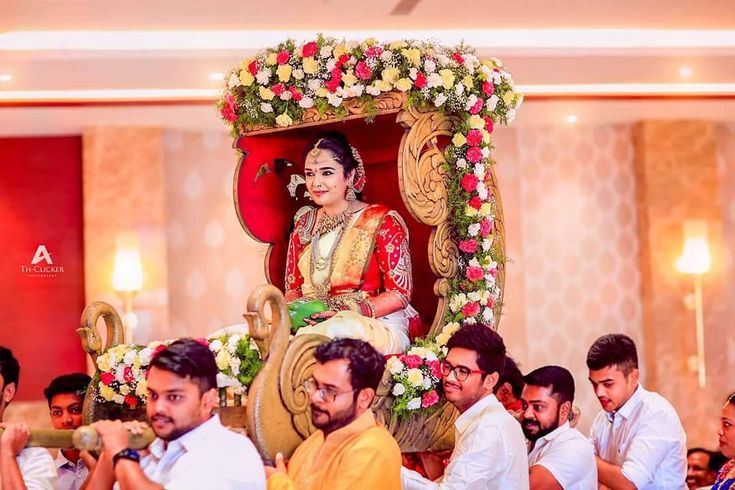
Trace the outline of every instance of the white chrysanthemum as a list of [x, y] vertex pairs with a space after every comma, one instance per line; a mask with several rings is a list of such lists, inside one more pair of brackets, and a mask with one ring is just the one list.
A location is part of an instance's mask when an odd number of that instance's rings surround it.
[[271, 70], [269, 69], [263, 69], [259, 71], [258, 71], [255, 78], [257, 82], [261, 85], [267, 85], [270, 79], [271, 75]]
[[483, 320], [487, 322], [491, 321], [493, 319], [494, 315], [493, 311], [489, 308], [485, 308], [482, 313]]
[[487, 200], [489, 195], [487, 187], [483, 181], [480, 181], [477, 186], [476, 192], [477, 190], [478, 195], [482, 201], [486, 201]]
[[409, 77], [411, 80], [415, 80], [418, 74], [418, 69], [415, 67], [413, 67], [409, 69]]
[[322, 58], [326, 58], [332, 55], [332, 53], [333, 47], [330, 45], [326, 45], [321, 48], [319, 53]]
[[261, 103], [260, 108], [260, 110], [264, 113], [272, 113], [273, 111], [272, 105], [269, 103]]
[[409, 384], [415, 387], [419, 387], [423, 385], [424, 378], [423, 374], [421, 370], [417, 368], [413, 368], [408, 370], [406, 374], [406, 378]]
[[122, 405], [124, 402], [124, 398], [122, 395], [118, 394], [115, 394], [113, 398], [113, 402]]
[[342, 97], [341, 97], [336, 94], [331, 94], [331, 93], [327, 95], [327, 97], [329, 104], [335, 107], [340, 107], [343, 101]]
[[426, 59], [424, 62], [424, 70], [428, 73], [434, 73], [436, 70], [436, 63], [431, 59]]
[[460, 169], [464, 169], [468, 168], [468, 164], [466, 160], [463, 158], [459, 158], [456, 162], [456, 166]]
[[487, 238], [482, 241], [482, 248], [485, 252], [489, 251], [492, 245], [492, 240]]
[[516, 115], [516, 110], [514, 109], [510, 109], [506, 114], [507, 123], [510, 124], [515, 119]]
[[124, 363], [129, 366], [133, 364], [134, 361], [137, 356], [137, 351], [133, 350], [130, 350], [124, 355], [123, 360]]
[[499, 97], [494, 94], [486, 100], [485, 106], [486, 110], [491, 112], [494, 111], [499, 101]]
[[216, 353], [220, 351], [220, 350], [223, 346], [222, 342], [218, 339], [213, 341], [209, 344], [209, 347], [211, 351]]
[[452, 64], [453, 60], [446, 56], [447, 55], [440, 54], [438, 55], [437, 56], [437, 60], [438, 64], [442, 66], [446, 66]]
[[440, 107], [446, 102], [447, 98], [447, 96], [443, 94], [438, 94], [440, 95], [437, 95], [434, 101], [434, 104], [436, 108]]
[[449, 306], [451, 311], [456, 312], [460, 310], [468, 301], [467, 295], [464, 293], [460, 293], [453, 296], [450, 300]]
[[307, 109], [313, 107], [314, 103], [313, 99], [311, 97], [305, 96], [298, 103], [301, 108]]
[[468, 226], [468, 234], [473, 237], [477, 236], [479, 234], [480, 228], [480, 224], [478, 223], [473, 223]]
[[237, 386], [239, 383], [234, 377], [228, 376], [220, 372], [216, 376], [216, 381], [218, 388], [231, 387]]
[[234, 351], [236, 348], [242, 337], [238, 334], [234, 334], [228, 338], [228, 347], [229, 349]]
[[480, 293], [477, 291], [473, 291], [468, 293], [467, 294], [467, 298], [471, 301], [473, 302], [481, 300], [480, 299]]
[[292, 72], [292, 76], [296, 79], [298, 80], [302, 80], [303, 79], [305, 75], [303, 70], [301, 69], [296, 69]]
[[[467, 101], [465, 105], [465, 110], [468, 111], [476, 104], [478, 99], [476, 95], [475, 94], [471, 94], [467, 99]], [[460, 84], [457, 86], [465, 86], [461, 84]]]
[[150, 363], [152, 356], [153, 352], [151, 348], [146, 347], [141, 350], [138, 355], [139, 357], [140, 362], [142, 366], [146, 366]]
[[387, 362], [387, 367], [391, 373], [391, 374], [395, 375], [401, 373], [405, 367], [403, 363], [396, 357], [391, 357]]
[[321, 87], [322, 83], [319, 79], [310, 79], [307, 83], [308, 88], [312, 91], [316, 91], [317, 90]]
[[279, 96], [280, 99], [286, 101], [290, 100], [293, 96], [293, 95], [290, 91], [286, 90]]
[[238, 74], [233, 72], [229, 78], [228, 81], [228, 88], [232, 89], [241, 85], [240, 79], [238, 75], [236, 75]]
[[380, 58], [384, 63], [389, 64], [393, 59], [393, 52], [389, 50], [385, 50], [380, 54]]
[[415, 410], [420, 408], [421, 406], [421, 398], [417, 397], [410, 400], [407, 404], [407, 409], [410, 410]]
[[395, 396], [400, 396], [406, 392], [406, 388], [403, 384], [399, 383], [396, 383], [393, 388], [391, 393]]
[[442, 80], [441, 76], [437, 73], [431, 73], [427, 79], [427, 85], [429, 88], [433, 88], [437, 87], [442, 86]]
[[368, 94], [375, 96], [379, 95], [381, 93], [380, 89], [374, 86], [375, 85], [369, 85], [371, 86], [367, 86], [365, 90]]

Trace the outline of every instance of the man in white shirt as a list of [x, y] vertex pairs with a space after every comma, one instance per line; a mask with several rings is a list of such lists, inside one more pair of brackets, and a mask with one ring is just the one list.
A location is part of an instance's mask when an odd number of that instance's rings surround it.
[[[73, 430], [83, 425], [83, 407], [84, 397], [91, 378], [86, 373], [71, 373], [54, 378], [44, 391], [49, 407], [49, 413], [54, 429], [61, 430]], [[89, 472], [88, 467], [80, 456], [80, 451], [73, 448], [59, 449], [55, 462], [57, 473], [56, 490], [79, 490], [87, 479]]]
[[442, 364], [443, 382], [446, 399], [455, 406], [460, 414], [455, 423], [455, 447], [443, 477], [434, 483], [415, 472], [402, 467], [402, 487], [406, 490], [434, 489], [439, 490], [528, 490], [528, 462], [525, 441], [519, 424], [500, 403], [492, 392], [503, 368], [506, 350], [502, 338], [489, 327], [479, 324], [464, 326], [452, 336], [447, 345], [448, 353]]
[[121, 421], [98, 421], [93, 424], [102, 439], [103, 450], [87, 489], [109, 488], [117, 481], [116, 488], [123, 490], [162, 490], [229, 490], [240, 489], [264, 490], [266, 486], [263, 463], [250, 440], [223, 427], [218, 416], [212, 413], [218, 402], [216, 380], [217, 368], [214, 357], [208, 347], [192, 339], [183, 339], [175, 342], [154, 356], [151, 362], [147, 380], [148, 395], [147, 414], [156, 438], [144, 456], [128, 447], [128, 431]]
[[684, 490], [687, 470], [686, 455], [686, 437], [678, 416], [671, 404], [657, 393], [646, 391], [639, 383], [637, 351], [633, 340], [623, 334], [608, 334], [597, 339], [588, 351], [587, 360], [590, 382], [603, 410], [597, 416], [591, 428], [590, 438], [595, 448], [599, 482], [612, 490], [624, 489], [651, 490]]
[[[56, 477], [56, 471], [50, 454], [43, 448], [25, 448], [30, 432], [27, 426], [22, 423], [0, 423], [0, 427], [3, 431], [0, 437], [0, 488], [7, 490], [52, 490]], [[11, 350], [0, 345], [0, 422], [2, 422], [5, 409], [15, 396], [19, 378], [20, 367]]]
[[569, 423], [575, 391], [574, 379], [567, 369], [557, 366], [547, 366], [536, 369], [524, 377], [525, 385], [522, 396], [523, 410], [522, 428], [526, 438], [530, 441], [529, 468], [530, 490], [596, 490], [598, 486], [594, 449], [589, 440], [576, 429], [570, 427]]

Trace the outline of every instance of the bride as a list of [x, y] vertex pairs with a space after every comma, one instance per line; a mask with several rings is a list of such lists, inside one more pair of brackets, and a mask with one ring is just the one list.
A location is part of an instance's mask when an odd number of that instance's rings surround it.
[[286, 272], [286, 301], [318, 299], [327, 305], [328, 311], [314, 314], [296, 334], [321, 334], [331, 338], [342, 337], [358, 338], [369, 342], [382, 354], [402, 353], [409, 346], [408, 321], [417, 314], [409, 303], [412, 292], [412, 275], [407, 226], [399, 214], [383, 205], [363, 202], [359, 197], [366, 183], [365, 170], [359, 154], [342, 133], [330, 132], [319, 137], [305, 149], [305, 179], [308, 192], [317, 206], [296, 217], [294, 230], [290, 236]]

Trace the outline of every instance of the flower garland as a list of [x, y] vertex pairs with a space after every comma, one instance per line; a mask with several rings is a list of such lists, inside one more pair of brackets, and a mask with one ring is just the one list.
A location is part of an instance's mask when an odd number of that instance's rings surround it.
[[[242, 61], [228, 71], [223, 95], [217, 103], [220, 113], [236, 138], [254, 128], [292, 126], [302, 120], [306, 111], [318, 111], [320, 115], [328, 113], [338, 117], [349, 115], [344, 101], [351, 98], [363, 106], [369, 116], [376, 113], [374, 98], [385, 92], [393, 91], [405, 94], [409, 105], [441, 111], [454, 117], [453, 138], [445, 150], [450, 224], [459, 252], [459, 271], [450, 283], [449, 310], [444, 322], [458, 325], [480, 322], [494, 327], [500, 308], [501, 288], [496, 281], [500, 265], [505, 261], [500, 244], [494, 240], [497, 201], [491, 190], [491, 135], [495, 125], [512, 123], [523, 96], [514, 90], [512, 78], [498, 59], [480, 60], [472, 49], [464, 45], [450, 48], [426, 42], [408, 40], [382, 44], [371, 38], [362, 42], [338, 40], [318, 35], [316, 39], [301, 45], [289, 40]], [[408, 380], [408, 372], [393, 361], [394, 380], [405, 387], [406, 392], [397, 396], [393, 413], [417, 412], [417, 393], [427, 394]], [[433, 359], [419, 355], [424, 361], [417, 369], [430, 376]], [[434, 339], [417, 342], [412, 349], [435, 343]], [[412, 381], [418, 381], [417, 371], [412, 371]], [[399, 400], [412, 396], [405, 404]]]
[[[96, 399], [98, 403], [109, 403], [134, 409], [143, 406], [147, 399], [147, 371], [154, 356], [169, 345], [172, 341], [154, 341], [146, 346], [122, 344], [108, 350], [97, 358], [98, 372], [92, 381], [97, 387]], [[235, 394], [245, 394], [262, 364], [258, 348], [248, 335], [233, 333], [196, 340], [210, 348], [214, 355], [219, 372], [217, 376], [217, 388], [232, 387]]]

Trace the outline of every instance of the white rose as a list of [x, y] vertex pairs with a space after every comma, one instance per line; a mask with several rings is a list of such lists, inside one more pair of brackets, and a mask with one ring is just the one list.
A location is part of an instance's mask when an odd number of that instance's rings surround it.
[[113, 402], [117, 403], [122, 405], [124, 402], [124, 397], [122, 396], [123, 395], [117, 394], [113, 396]]
[[434, 361], [438, 360], [438, 359], [437, 355], [433, 352], [431, 351], [427, 351], [425, 358], [426, 361]]
[[237, 381], [234, 377], [228, 376], [220, 372], [218, 372], [216, 376], [216, 381], [218, 388], [230, 387], [235, 386], [239, 383]]
[[[460, 83], [455, 86], [455, 91], [456, 95], [460, 96], [464, 93], [465, 89], [465, 88], [464, 84]], [[466, 108], [466, 110], [468, 110], [473, 106], [471, 105]], [[477, 98], [475, 97], [477, 96], [473, 95], [471, 96]]]
[[339, 107], [342, 103], [343, 99], [336, 94], [328, 94], [327, 97], [329, 104], [335, 107]]
[[440, 54], [437, 57], [437, 61], [440, 65], [445, 66], [451, 64], [453, 60], [452, 60], [448, 57], [446, 55]]
[[240, 80], [237, 74], [236, 73], [232, 73], [228, 81], [228, 89], [229, 87], [231, 89], [241, 85]]
[[389, 50], [386, 50], [381, 53], [380, 58], [386, 64], [391, 62], [393, 58], [393, 52]]
[[270, 69], [264, 69], [259, 71], [258, 71], [255, 78], [260, 85], [267, 85], [269, 81], [271, 76], [271, 72]]
[[223, 346], [222, 342], [219, 339], [212, 341], [209, 345], [210, 350], [215, 353], [219, 351]]
[[464, 169], [468, 168], [468, 164], [464, 158], [458, 158], [456, 162], [456, 166], [460, 169]]
[[447, 96], [443, 94], [438, 94], [434, 101], [434, 103], [435, 107], [439, 107], [443, 105], [446, 101], [447, 100]]
[[145, 366], [149, 364], [152, 356], [152, 351], [150, 348], [146, 347], [141, 350], [138, 355], [139, 355], [140, 362], [142, 366]]
[[292, 72], [292, 76], [296, 79], [298, 80], [302, 80], [303, 79], [305, 75], [303, 70], [301, 69], [297, 69]]
[[415, 387], [419, 387], [423, 385], [424, 378], [423, 374], [421, 370], [417, 368], [413, 368], [408, 370], [406, 374], [406, 378], [409, 384]]
[[482, 65], [480, 69], [481, 71], [489, 81], [492, 77], [493, 70], [490, 68], [484, 65]]
[[432, 381], [430, 377], [429, 378], [428, 376], [424, 378], [423, 386], [422, 384], [423, 389], [428, 390], [430, 389], [432, 385]]
[[514, 109], [510, 109], [506, 114], [507, 123], [509, 124], [515, 119], [516, 115], [516, 110]]
[[371, 86], [366, 87], [365, 91], [369, 94], [375, 96], [379, 95], [381, 93], [379, 88], [378, 88], [373, 85], [369, 85]]
[[493, 94], [492, 96], [488, 98], [485, 104], [485, 106], [486, 110], [491, 112], [494, 111], [499, 101], [499, 99], [497, 95]]
[[320, 50], [320, 55], [323, 59], [324, 58], [331, 56], [333, 48], [333, 47], [329, 45], [324, 45]]
[[270, 103], [261, 103], [260, 108], [263, 113], [269, 113], [273, 112], [273, 109]]
[[502, 83], [502, 78], [499, 72], [493, 71], [492, 73], [492, 77], [494, 85], [498, 85]]
[[115, 378], [120, 384], [125, 384], [124, 373], [125, 369], [121, 367], [117, 369], [116, 370], [115, 374]]
[[489, 251], [492, 245], [492, 241], [491, 240], [486, 238], [482, 242], [482, 248], [485, 252]]
[[406, 388], [403, 384], [399, 383], [396, 383], [393, 388], [392, 393], [395, 396], [400, 396], [406, 392]]
[[137, 353], [135, 350], [131, 350], [126, 353], [123, 359], [124, 363], [127, 365], [132, 365], [137, 355]]
[[305, 109], [307, 109], [313, 107], [314, 103], [313, 99], [311, 97], [305, 96], [299, 101], [299, 106]]
[[407, 409], [410, 410], [415, 410], [420, 408], [421, 406], [421, 398], [417, 397], [409, 401], [407, 405]]
[[495, 279], [492, 274], [489, 274], [489, 273], [485, 275], [485, 280], [487, 288], [488, 287], [493, 287], [495, 284]]
[[429, 88], [433, 88], [437, 87], [442, 86], [442, 81], [441, 76], [437, 73], [432, 73], [427, 79], [427, 85]]
[[360, 84], [356, 84], [358, 85], [354, 85], [348, 89], [348, 96], [351, 97], [360, 97], [363, 93], [365, 89], [365, 86]]
[[396, 357], [392, 357], [387, 361], [387, 366], [391, 374], [395, 375], [401, 373], [405, 367], [403, 363]]
[[480, 267], [480, 264], [477, 258], [472, 258], [468, 263], [469, 266], [476, 267]]
[[123, 395], [127, 395], [129, 394], [131, 390], [129, 386], [130, 385], [124, 384], [120, 386], [120, 393]]
[[[487, 147], [483, 147], [481, 150], [481, 152], [483, 156], [485, 159], [489, 158], [490, 154], [490, 149]], [[509, 121], [510, 123], [510, 120]]]
[[424, 62], [424, 68], [427, 73], [432, 73], [436, 71], [436, 63], [431, 59], [426, 59]]
[[476, 291], [473, 291], [469, 293], [468, 292], [467, 296], [469, 300], [473, 302], [481, 300], [480, 299], [480, 293]]
[[241, 363], [241, 361], [239, 357], [233, 356], [231, 359], [229, 367], [233, 374], [238, 374], [240, 369]]
[[476, 191], [477, 190], [478, 195], [482, 201], [486, 201], [488, 199], [488, 195], [489, 195], [487, 187], [483, 181], [480, 181], [478, 184]]
[[[468, 98], [466, 103], [465, 106], [465, 110], [468, 111], [476, 104], [478, 99], [476, 95], [475, 94], [471, 94]], [[458, 86], [464, 86], [463, 84], [459, 84]]]
[[278, 97], [282, 100], [286, 101], [290, 100], [293, 96], [293, 95], [290, 91], [286, 90]]
[[331, 72], [335, 67], [336, 65], [336, 61], [334, 58], [330, 58], [327, 62], [326, 67], [327, 71]]
[[[486, 170], [485, 166], [482, 162], [478, 162], [474, 165], [473, 172], [483, 184], [484, 185], [483, 181], [485, 176], [485, 172]], [[479, 182], [478, 185], [479, 187]]]
[[312, 91], [314, 91], [318, 90], [321, 86], [321, 81], [318, 79], [310, 79], [307, 83], [308, 88]]
[[493, 319], [494, 315], [493, 311], [489, 308], [485, 308], [482, 313], [483, 320], [487, 322], [491, 321]]
[[477, 236], [479, 234], [480, 228], [480, 224], [478, 223], [474, 223], [468, 226], [468, 234], [473, 237]]
[[411, 80], [415, 80], [417, 76], [418, 73], [418, 69], [416, 67], [412, 67], [409, 71], [409, 77]]
[[241, 335], [235, 334], [228, 338], [228, 348], [234, 351], [236, 348], [241, 339]]

